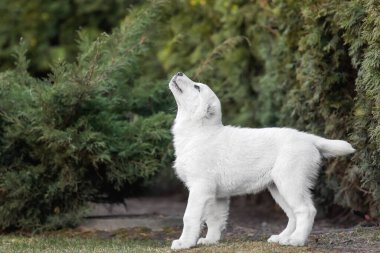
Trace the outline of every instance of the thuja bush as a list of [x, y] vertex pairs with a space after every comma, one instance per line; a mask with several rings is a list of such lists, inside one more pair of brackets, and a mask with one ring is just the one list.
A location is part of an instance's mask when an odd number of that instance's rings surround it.
[[101, 197], [125, 196], [129, 185], [139, 179], [148, 178], [171, 161], [170, 136], [169, 129], [172, 116], [163, 112], [171, 105], [166, 93], [168, 83], [150, 81], [145, 78], [146, 73], [140, 70], [142, 56], [147, 53], [149, 46], [148, 28], [152, 27], [161, 8], [161, 4], [153, 3], [147, 7], [133, 10], [116, 30], [109, 34], [103, 34], [93, 43], [83, 32], [80, 37], [79, 52], [76, 62], [72, 63], [61, 62], [53, 65], [49, 77], [42, 79], [33, 78], [28, 72], [28, 61], [26, 57], [26, 44], [22, 42], [16, 53], [16, 68], [0, 74], [0, 208], [0, 230], [19, 228], [34, 230], [76, 225], [83, 212], [86, 202]]
[[49, 64], [55, 59], [59, 58], [70, 61], [74, 60], [78, 51], [76, 46], [77, 32], [78, 29], [85, 31], [94, 39], [102, 32], [110, 32], [112, 28], [120, 24], [120, 22], [127, 13], [127, 9], [136, 4], [140, 4], [142, 1], [130, 0], [109, 0], [105, 2], [101, 0], [85, 1], [81, 0], [65, 1], [21, 0], [2, 0], [0, 3], [0, 46], [2, 50], [0, 52], [0, 71], [12, 67], [13, 61], [11, 53], [17, 45], [20, 37], [23, 37], [25, 41], [29, 46], [28, 58], [32, 61], [29, 70], [33, 76], [45, 76], [49, 71]]
[[[378, 11], [380, 6], [378, 1], [357, 1], [311, 1], [307, 4], [296, 3], [283, 6], [281, 13], [286, 13], [287, 9], [292, 8], [297, 13], [302, 26], [287, 26], [280, 34], [287, 39], [288, 47], [284, 51], [280, 46], [278, 52], [292, 52], [285, 66], [290, 66], [286, 71], [286, 75], [277, 81], [293, 80], [292, 84], [288, 85], [282, 99], [283, 105], [278, 116], [280, 125], [289, 125], [333, 138], [341, 138], [349, 140], [357, 150], [356, 154], [350, 159], [341, 159], [332, 161], [327, 164], [318, 185], [319, 202], [328, 205], [332, 203], [337, 203], [355, 210], [366, 212], [375, 217], [380, 217], [380, 162], [380, 142], [379, 115], [380, 83], [379, 78], [380, 70], [378, 62], [380, 45], [378, 32], [380, 16]], [[289, 21], [289, 16], [282, 15], [285, 20]], [[299, 36], [294, 45], [294, 35]], [[288, 32], [293, 30], [294, 34]]]
[[[226, 1], [217, 2], [193, 1], [186, 1], [174, 6], [166, 29], [169, 34], [158, 54], [166, 70], [176, 67], [189, 73], [197, 79], [210, 84], [221, 98], [222, 102], [225, 122], [257, 127], [270, 126], [292, 127], [331, 138], [348, 140], [358, 150], [353, 156], [325, 161], [315, 192], [316, 202], [327, 211], [335, 204], [368, 213], [375, 217], [380, 217], [380, 67], [380, 44], [379, 40], [380, 6], [378, 1], [353, 0], [349, 1], [298, 1], [286, 0], [246, 2], [248, 1]], [[231, 43], [235, 37], [238, 43]]]

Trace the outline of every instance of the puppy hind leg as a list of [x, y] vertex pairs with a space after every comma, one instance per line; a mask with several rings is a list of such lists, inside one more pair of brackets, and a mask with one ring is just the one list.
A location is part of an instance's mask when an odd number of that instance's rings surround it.
[[316, 210], [313, 205], [311, 196], [308, 190], [302, 182], [292, 181], [291, 179], [286, 182], [282, 179], [281, 185], [277, 186], [281, 195], [290, 206], [294, 214], [296, 221], [296, 226], [294, 231], [289, 237], [281, 238], [278, 243], [285, 245], [303, 246], [306, 242], [309, 235], [311, 231], [315, 216]]
[[276, 235], [272, 235], [268, 240], [268, 242], [273, 242], [277, 243], [281, 240], [283, 240], [290, 237], [290, 236], [294, 231], [296, 227], [296, 219], [294, 214], [293, 211], [289, 205], [281, 195], [278, 190], [276, 185], [274, 184], [270, 186], [269, 185], [268, 189], [274, 199], [283, 210], [286, 214], [288, 218], [288, 222], [286, 227], [280, 234]]
[[300, 142], [286, 150], [279, 155], [271, 172], [271, 176], [280, 194], [292, 210], [296, 220], [296, 227], [292, 234], [287, 238], [283, 238], [279, 240], [279, 243], [285, 245], [301, 246], [305, 244], [312, 228], [316, 211], [314, 207], [310, 191], [309, 189], [313, 187], [319, 170], [319, 164], [321, 157], [318, 150], [313, 146], [308, 143]]
[[305, 206], [303, 207], [298, 211], [295, 208], [295, 212], [299, 212], [296, 223], [296, 229], [292, 234], [290, 237], [290, 243], [296, 243], [303, 240], [306, 242], [307, 238], [311, 232], [316, 214], [316, 210], [314, 206], [311, 194], [308, 192], [304, 194], [304, 200]]
[[200, 238], [196, 244], [212, 244], [216, 243], [220, 240], [222, 235], [222, 231], [225, 229], [226, 223], [228, 217], [229, 205], [229, 198], [219, 198], [221, 199], [216, 199], [210, 202], [206, 208], [205, 213], [205, 219], [207, 226], [207, 234], [205, 238]]

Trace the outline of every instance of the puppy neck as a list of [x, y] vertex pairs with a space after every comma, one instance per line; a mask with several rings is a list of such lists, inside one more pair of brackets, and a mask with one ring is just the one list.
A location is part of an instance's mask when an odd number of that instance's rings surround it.
[[174, 137], [182, 137], [191, 136], [194, 134], [198, 133], [202, 133], [213, 132], [222, 127], [223, 127], [222, 121], [219, 119], [210, 119], [206, 118], [198, 119], [194, 119], [186, 117], [184, 117], [180, 114], [177, 114], [172, 130]]

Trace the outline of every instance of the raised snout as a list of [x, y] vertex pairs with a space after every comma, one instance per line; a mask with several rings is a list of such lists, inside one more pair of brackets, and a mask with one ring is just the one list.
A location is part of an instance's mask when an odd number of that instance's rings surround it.
[[169, 84], [170, 89], [171, 87], [172, 92], [173, 90], [180, 93], [183, 93], [185, 84], [186, 86], [187, 81], [192, 81], [184, 75], [185, 74], [181, 72], [177, 72], [172, 78]]

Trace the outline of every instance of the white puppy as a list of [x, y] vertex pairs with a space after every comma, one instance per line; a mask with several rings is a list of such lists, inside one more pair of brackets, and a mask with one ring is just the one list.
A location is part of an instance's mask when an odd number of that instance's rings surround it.
[[[241, 128], [223, 125], [220, 100], [207, 85], [194, 82], [182, 73], [177, 73], [169, 83], [169, 87], [173, 94], [177, 103], [178, 111], [172, 130], [176, 157], [174, 167], [177, 175], [186, 185], [189, 190], [189, 194], [187, 206], [183, 219], [184, 225], [182, 234], [178, 240], [173, 241], [171, 249], [182, 249], [189, 248], [197, 244], [213, 244], [219, 241], [227, 220], [229, 205], [229, 198], [233, 196], [258, 192], [267, 188], [286, 214], [289, 220], [286, 228], [278, 235], [272, 235], [267, 241], [296, 246], [304, 245], [311, 231], [316, 211], [314, 207], [310, 190], [314, 186], [318, 173], [322, 157], [331, 157], [349, 154], [355, 151], [349, 143], [339, 140], [330, 140], [310, 134], [287, 128], [267, 128], [259, 129]], [[203, 221], [207, 224], [208, 229], [206, 237], [198, 239]]]

